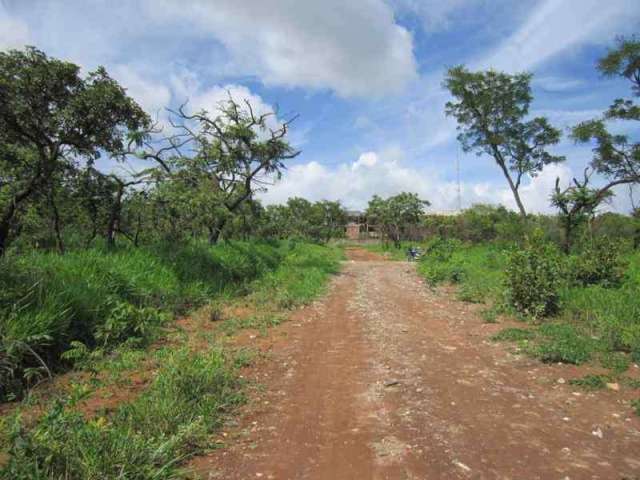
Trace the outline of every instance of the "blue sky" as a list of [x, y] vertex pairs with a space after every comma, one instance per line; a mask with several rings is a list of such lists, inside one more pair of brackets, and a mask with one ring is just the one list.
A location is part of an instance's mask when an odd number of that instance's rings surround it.
[[[553, 124], [564, 129], [584, 119], [595, 117], [616, 97], [630, 95], [626, 82], [601, 78], [593, 67], [617, 35], [637, 33], [640, 20], [640, 3], [636, 0], [357, 0], [20, 0], [0, 0], [0, 48], [17, 48], [30, 43], [54, 56], [70, 60], [90, 69], [103, 64], [149, 112], [163, 115], [164, 108], [188, 100], [193, 108], [214, 108], [229, 89], [235, 97], [246, 98], [264, 111], [278, 106], [280, 119], [294, 112], [300, 115], [291, 132], [291, 140], [303, 153], [290, 164], [282, 180], [260, 197], [267, 203], [281, 202], [290, 196], [339, 200], [351, 208], [362, 208], [374, 192], [383, 196], [410, 190], [433, 202], [432, 210], [445, 211], [457, 208], [456, 158], [459, 162], [463, 207], [480, 201], [514, 206], [501, 174], [491, 159], [461, 152], [455, 138], [455, 123], [443, 114], [448, 95], [440, 86], [447, 66], [465, 64], [474, 69], [494, 68], [510, 72], [527, 71], [534, 72], [532, 114], [548, 116]], [[557, 176], [566, 182], [583, 170], [592, 155], [588, 146], [576, 146], [566, 137], [554, 151], [568, 156], [566, 164], [550, 167], [523, 187], [523, 200], [530, 211], [549, 211], [548, 196]], [[621, 189], [609, 208], [625, 212], [629, 207], [628, 190]], [[614, 125], [623, 131], [628, 125]]]

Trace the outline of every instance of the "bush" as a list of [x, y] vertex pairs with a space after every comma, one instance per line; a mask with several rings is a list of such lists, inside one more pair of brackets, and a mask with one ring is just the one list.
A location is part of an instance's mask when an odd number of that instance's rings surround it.
[[624, 272], [627, 266], [621, 253], [621, 244], [608, 238], [604, 237], [595, 240], [589, 243], [587, 247], [577, 256], [572, 257], [570, 262], [569, 275], [572, 283], [582, 286], [593, 285], [601, 285], [604, 287], [616, 287], [620, 285], [624, 277]]
[[534, 237], [533, 242], [520, 251], [512, 251], [508, 257], [506, 269], [506, 286], [508, 302], [519, 312], [537, 318], [545, 317], [555, 314], [559, 309], [559, 293], [563, 271], [561, 260], [555, 247]]

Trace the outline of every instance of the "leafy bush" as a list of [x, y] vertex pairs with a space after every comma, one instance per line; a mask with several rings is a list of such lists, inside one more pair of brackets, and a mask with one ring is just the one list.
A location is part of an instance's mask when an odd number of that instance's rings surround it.
[[442, 262], [446, 262], [450, 260], [454, 252], [460, 248], [462, 244], [459, 240], [453, 239], [448, 239], [437, 237], [430, 241], [425, 250], [425, 256], [430, 259]]
[[508, 258], [506, 269], [506, 291], [509, 302], [518, 312], [536, 318], [546, 317], [555, 314], [559, 309], [559, 298], [563, 268], [561, 260], [556, 248], [538, 238], [534, 238], [530, 244], [521, 250], [513, 250]]
[[627, 265], [622, 256], [620, 242], [613, 241], [605, 237], [594, 240], [587, 245], [579, 255], [571, 258], [569, 271], [570, 279], [574, 284], [584, 286], [597, 284], [606, 287], [616, 287], [620, 285], [624, 277], [624, 273]]

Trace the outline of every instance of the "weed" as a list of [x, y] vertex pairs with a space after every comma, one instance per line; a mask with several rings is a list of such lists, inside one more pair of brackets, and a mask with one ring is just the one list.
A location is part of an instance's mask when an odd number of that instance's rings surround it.
[[512, 328], [507, 328], [490, 337], [493, 341], [509, 341], [513, 342], [530, 340], [536, 338], [536, 332], [530, 329]]
[[545, 324], [539, 327], [539, 332], [545, 338], [533, 350], [534, 354], [544, 362], [558, 362], [576, 364], [581, 364], [589, 360], [595, 348], [594, 341], [579, 334], [573, 326], [566, 324]]
[[208, 446], [210, 433], [221, 424], [223, 416], [242, 400], [233, 366], [234, 362], [216, 348], [204, 354], [195, 354], [184, 350], [162, 353], [163, 366], [150, 388], [139, 399], [121, 406], [112, 416], [101, 416], [88, 420], [72, 407], [87, 394], [85, 390], [73, 392], [66, 401], [57, 401], [33, 428], [28, 429], [18, 414], [8, 425], [9, 462], [0, 470], [0, 478], [68, 478], [99, 479], [103, 478], [164, 479], [179, 477], [179, 464], [197, 451]]
[[623, 373], [627, 371], [630, 365], [630, 361], [629, 357], [625, 354], [621, 352], [607, 352], [602, 354], [600, 360], [602, 366], [613, 371], [615, 375]]
[[581, 378], [577, 378], [569, 380], [569, 385], [574, 385], [587, 390], [597, 390], [606, 388], [606, 384], [610, 381], [610, 377], [603, 375], [592, 375], [587, 375]]

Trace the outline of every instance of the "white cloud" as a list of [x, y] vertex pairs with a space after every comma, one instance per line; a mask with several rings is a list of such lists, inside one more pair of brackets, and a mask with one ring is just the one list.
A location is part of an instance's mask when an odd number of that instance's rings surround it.
[[117, 65], [109, 70], [113, 76], [121, 85], [127, 89], [127, 93], [133, 98], [152, 116], [162, 112], [163, 109], [170, 105], [171, 95], [170, 89], [165, 85], [154, 82], [142, 73], [139, 73], [132, 65]]
[[616, 29], [625, 24], [624, 30], [632, 28], [640, 16], [640, 11], [637, 7], [637, 0], [608, 0], [605, 6], [601, 0], [543, 0], [531, 13], [522, 26], [487, 55], [474, 62], [473, 68], [492, 68], [511, 72], [531, 69], [563, 52], [590, 42], [609, 41], [615, 33], [626, 33]]
[[559, 77], [557, 76], [537, 76], [533, 78], [532, 85], [533, 87], [537, 87], [550, 92], [564, 92], [577, 89], [584, 86], [585, 82], [580, 79]]
[[329, 88], [343, 96], [381, 94], [398, 91], [417, 76], [412, 37], [408, 31], [395, 23], [393, 11], [383, 0], [361, 0], [357, 1], [329, 0], [321, 2], [310, 2], [295, 0], [244, 0], [192, 1], [165, 0], [148, 2], [149, 11], [157, 19], [171, 23], [187, 20], [226, 47], [238, 72], [258, 76], [267, 84], [295, 87]]
[[[371, 197], [375, 194], [385, 197], [405, 191], [414, 192], [431, 202], [430, 212], [454, 212], [458, 207], [458, 187], [456, 182], [444, 179], [433, 168], [408, 166], [403, 161], [404, 152], [396, 147], [378, 152], [363, 152], [354, 162], [345, 162], [333, 167], [321, 164], [316, 161], [295, 165], [286, 171], [282, 179], [259, 196], [265, 204], [284, 203], [289, 197], [302, 197], [314, 201], [326, 199], [340, 201], [349, 208], [364, 209]], [[556, 178], [560, 178], [560, 186], [568, 186], [575, 175], [568, 164], [553, 164], [548, 166], [536, 177], [523, 184], [520, 189], [520, 195], [528, 213], [555, 213], [554, 208], [550, 204], [550, 197], [555, 185]], [[462, 207], [466, 208], [477, 203], [501, 204], [516, 212], [514, 196], [501, 175], [494, 181], [475, 182], [467, 180], [460, 185]], [[603, 210], [627, 211], [629, 202], [627, 192], [621, 190], [611, 204], [604, 206]]]
[[452, 17], [456, 14], [463, 8], [467, 9], [479, 4], [483, 0], [449, 0], [445, 1], [441, 0], [392, 0], [392, 4], [401, 12], [408, 11], [418, 15], [422, 21], [425, 29], [431, 32], [443, 30], [447, 29], [452, 23]]
[[5, 7], [0, 2], [0, 49], [16, 48], [20, 48], [29, 43], [30, 37], [30, 32], [26, 23], [20, 19], [10, 16]]

